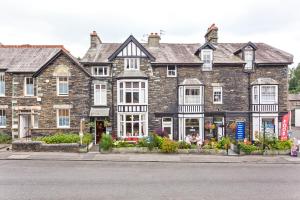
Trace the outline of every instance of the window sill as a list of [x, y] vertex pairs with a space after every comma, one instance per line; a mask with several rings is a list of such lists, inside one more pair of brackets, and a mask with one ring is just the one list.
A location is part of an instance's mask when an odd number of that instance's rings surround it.
[[210, 71], [214, 71], [211, 69], [202, 69], [202, 71], [208, 71], [206, 72]]
[[63, 97], [68, 97], [70, 95], [68, 94], [59, 94], [56, 96]]
[[221, 102], [213, 102], [213, 104], [218, 105], [224, 104]]
[[6, 126], [0, 126], [0, 128], [6, 128]]
[[61, 127], [57, 126], [58, 129], [70, 129], [70, 126], [66, 127], [66, 126]]
[[166, 76], [169, 78], [176, 78], [178, 76]]

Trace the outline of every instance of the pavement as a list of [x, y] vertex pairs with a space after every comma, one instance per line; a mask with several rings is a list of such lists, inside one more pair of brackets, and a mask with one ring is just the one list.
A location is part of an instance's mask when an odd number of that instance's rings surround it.
[[98, 152], [80, 153], [74, 153], [52, 152], [22, 152], [2, 151], [0, 154], [0, 160], [44, 160], [67, 161], [97, 161], [120, 162], [159, 162], [182, 163], [261, 163], [294, 164], [300, 164], [300, 157], [282, 156], [263, 156], [259, 155], [257, 156], [253, 155], [245, 156], [232, 156], [210, 155], [183, 154], [160, 154], [156, 153], [148, 154], [140, 154], [136, 153], [130, 154], [103, 154]]

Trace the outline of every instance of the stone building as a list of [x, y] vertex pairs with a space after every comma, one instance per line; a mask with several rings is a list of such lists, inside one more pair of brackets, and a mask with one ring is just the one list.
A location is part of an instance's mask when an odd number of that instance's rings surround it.
[[13, 138], [21, 138], [35, 134], [48, 134], [60, 132], [79, 132], [79, 124], [82, 118], [88, 118], [90, 107], [90, 75], [81, 65], [63, 46], [49, 45], [0, 45], [0, 132], [4, 132], [12, 134]]
[[[218, 138], [227, 135], [234, 137], [236, 128], [236, 122], [242, 121], [245, 125], [246, 135], [249, 139], [256, 139], [262, 131], [278, 136], [281, 118], [287, 111], [288, 77], [288, 65], [294, 61], [292, 55], [264, 43], [218, 43], [218, 29], [214, 24], [207, 30], [204, 43], [185, 44], [181, 43], [161, 43], [159, 34], [150, 33], [147, 43], [139, 43], [132, 34], [124, 43], [106, 43], [102, 42], [96, 32], [91, 33], [91, 42], [90, 47], [81, 62], [92, 77], [90, 86], [91, 94], [90, 102], [91, 106], [90, 114], [91, 120], [96, 122], [94, 133], [99, 139], [102, 132], [112, 129], [112, 133], [121, 138], [130, 137], [140, 137], [148, 135], [150, 131], [157, 131], [161, 129], [172, 138], [178, 140], [183, 140], [187, 134], [198, 133], [204, 139], [213, 137]], [[109, 121], [110, 126], [104, 125]]]

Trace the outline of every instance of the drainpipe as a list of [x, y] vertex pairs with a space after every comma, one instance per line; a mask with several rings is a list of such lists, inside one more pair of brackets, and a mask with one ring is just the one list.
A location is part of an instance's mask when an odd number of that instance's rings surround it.
[[112, 87], [111, 91], [112, 99], [111, 106], [112, 118], [111, 122], [112, 126], [112, 134], [114, 131], [114, 126], [115, 128], [114, 121], [115, 114], [114, 109], [114, 89], [113, 74], [113, 64], [111, 64], [111, 87]]
[[[178, 110], [179, 112], [179, 91], [178, 93], [179, 89], [178, 85], [179, 83], [179, 68], [180, 67], [176, 66], [177, 73], [176, 82], [176, 93], [177, 97], [176, 102], [177, 103], [176, 112], [175, 112], [177, 116], [176, 115], [177, 123], [177, 140], [181, 139], [179, 137], [179, 119], [178, 114], [179, 116], [178, 112], [179, 114]], [[173, 133], [174, 135], [174, 132]]]
[[251, 129], [251, 113], [252, 115], [251, 108], [251, 92], [250, 77], [250, 72], [247, 72], [248, 80], [248, 123], [249, 121], [248, 126], [248, 131], [249, 135], [248, 138], [250, 142], [251, 140], [251, 133], [250, 135]]

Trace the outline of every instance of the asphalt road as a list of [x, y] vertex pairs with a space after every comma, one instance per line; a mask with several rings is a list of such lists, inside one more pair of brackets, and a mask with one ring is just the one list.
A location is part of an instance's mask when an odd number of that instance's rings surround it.
[[267, 164], [219, 163], [186, 163], [130, 162], [72, 161], [5, 160], [0, 160], [0, 200], [7, 200], [38, 199], [36, 200], [50, 199], [57, 200], [62, 199], [67, 200], [86, 199], [90, 200], [95, 199], [103, 200], [122, 199], [138, 200], [153, 199], [171, 199], [186, 200], [191, 199], [204, 200], [208, 199], [253, 200], [287, 200], [291, 199], [300, 200], [300, 164]]

